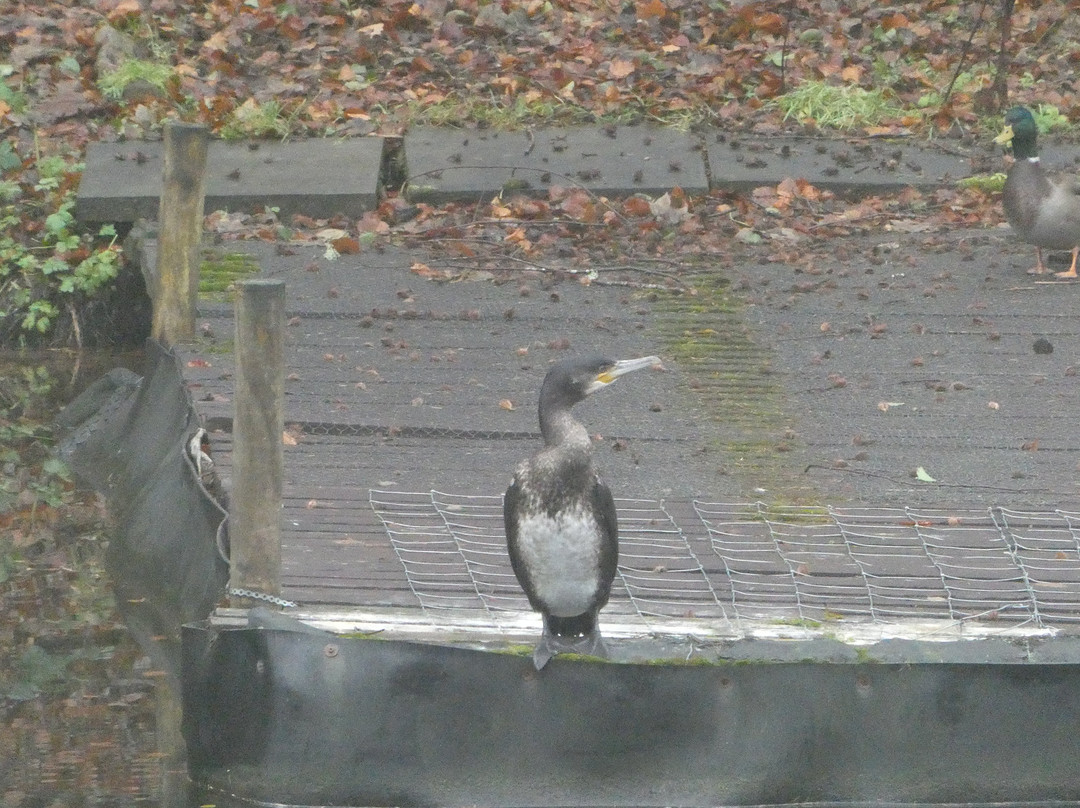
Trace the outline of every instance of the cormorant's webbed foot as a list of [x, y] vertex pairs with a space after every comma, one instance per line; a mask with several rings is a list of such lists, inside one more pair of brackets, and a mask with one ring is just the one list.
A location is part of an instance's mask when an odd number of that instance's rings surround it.
[[533, 659], [536, 670], [541, 670], [554, 655], [561, 653], [572, 653], [603, 658], [607, 658], [607, 650], [599, 630], [593, 630], [582, 636], [566, 637], [555, 635], [545, 629], [541, 639], [534, 650]]

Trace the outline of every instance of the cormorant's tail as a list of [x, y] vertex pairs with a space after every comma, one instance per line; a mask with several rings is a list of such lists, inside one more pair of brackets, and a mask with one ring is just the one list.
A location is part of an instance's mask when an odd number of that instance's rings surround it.
[[541, 670], [553, 656], [559, 653], [574, 653], [607, 658], [607, 651], [597, 625], [596, 613], [586, 613], [575, 617], [563, 618], [548, 615], [544, 615], [544, 630], [540, 641], [534, 650], [533, 659], [536, 669]]

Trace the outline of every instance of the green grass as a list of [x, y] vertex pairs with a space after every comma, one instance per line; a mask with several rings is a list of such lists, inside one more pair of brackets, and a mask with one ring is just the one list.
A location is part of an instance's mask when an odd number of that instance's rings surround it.
[[812, 123], [820, 128], [847, 130], [859, 127], [876, 126], [901, 115], [903, 110], [891, 102], [884, 90], [867, 90], [855, 85], [838, 86], [818, 81], [808, 81], [801, 84], [795, 89], [776, 98], [774, 102], [783, 113], [785, 121], [793, 118], [805, 123]]
[[100, 77], [98, 83], [99, 88], [107, 99], [117, 101], [121, 99], [126, 88], [136, 81], [145, 81], [164, 95], [169, 83], [173, 80], [175, 73], [170, 65], [138, 59], [130, 59], [121, 63], [117, 69]]
[[226, 140], [237, 140], [245, 138], [276, 138], [283, 139], [291, 133], [294, 115], [289, 115], [281, 103], [273, 99], [258, 104], [252, 97], [234, 109], [220, 131], [221, 137]]
[[461, 126], [465, 121], [500, 131], [517, 131], [528, 127], [549, 125], [600, 124], [628, 125], [648, 120], [668, 126], [680, 131], [688, 131], [695, 125], [709, 120], [711, 113], [706, 107], [665, 111], [650, 109], [642, 104], [629, 103], [620, 105], [617, 111], [598, 114], [575, 103], [545, 95], [540, 97], [517, 96], [511, 102], [492, 95], [469, 97], [449, 96], [437, 102], [410, 101], [403, 107], [403, 116], [408, 126]]

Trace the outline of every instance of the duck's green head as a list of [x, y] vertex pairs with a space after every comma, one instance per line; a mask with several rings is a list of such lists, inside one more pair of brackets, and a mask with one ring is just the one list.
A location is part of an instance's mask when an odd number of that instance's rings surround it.
[[1026, 107], [1017, 106], [1011, 109], [1006, 113], [1004, 130], [996, 137], [994, 142], [1011, 148], [1015, 159], [1023, 159], [1037, 156], [1036, 140], [1038, 132], [1034, 117]]

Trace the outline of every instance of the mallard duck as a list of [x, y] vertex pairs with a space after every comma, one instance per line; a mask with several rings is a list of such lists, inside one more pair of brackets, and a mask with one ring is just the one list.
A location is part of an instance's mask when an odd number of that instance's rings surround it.
[[1007, 220], [1020, 237], [1037, 248], [1037, 265], [1028, 273], [1041, 274], [1048, 271], [1043, 261], [1042, 250], [1071, 250], [1072, 261], [1068, 271], [1056, 273], [1057, 277], [1077, 278], [1077, 261], [1080, 254], [1080, 178], [1073, 176], [1051, 176], [1041, 166], [1036, 145], [1038, 128], [1030, 111], [1023, 107], [1015, 107], [1006, 113], [1004, 130], [995, 138], [995, 142], [1012, 148], [1014, 161], [1008, 172], [1003, 191], [1003, 205]]

